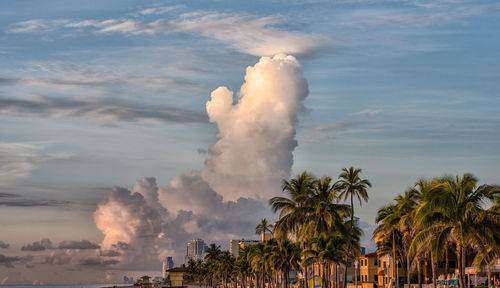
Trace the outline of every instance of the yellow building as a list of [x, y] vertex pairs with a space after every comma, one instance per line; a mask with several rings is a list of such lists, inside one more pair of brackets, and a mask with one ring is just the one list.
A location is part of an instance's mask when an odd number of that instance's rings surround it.
[[187, 268], [176, 267], [165, 271], [169, 273], [170, 280], [169, 283], [169, 287], [184, 287], [184, 276], [185, 276], [187, 272]]
[[[377, 271], [378, 278], [377, 283], [379, 287], [391, 287], [395, 286], [395, 278], [393, 267], [392, 259], [391, 255], [379, 255], [378, 260], [378, 267]], [[398, 261], [397, 277], [398, 275], [400, 287], [405, 283], [405, 272], [400, 263]]]
[[373, 287], [376, 285], [378, 278], [377, 255], [376, 251], [372, 253], [365, 254], [360, 256], [358, 260], [359, 262], [358, 266], [359, 268], [360, 282], [364, 284], [365, 283], [370, 283], [373, 285], [363, 285], [363, 287], [367, 286], [368, 287]]
[[140, 288], [151, 288], [152, 286], [151, 280], [150, 282], [151, 277], [147, 276], [142, 276], [140, 280], [139, 279], [138, 283], [140, 286]]

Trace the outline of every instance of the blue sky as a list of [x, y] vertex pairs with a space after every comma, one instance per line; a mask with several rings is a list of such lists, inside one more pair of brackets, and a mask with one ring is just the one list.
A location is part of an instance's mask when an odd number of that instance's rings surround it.
[[[369, 203], [357, 211], [364, 222], [371, 226], [376, 209], [410, 186], [417, 178], [472, 172], [484, 183], [498, 183], [500, 133], [500, 80], [499, 2], [491, 1], [211, 1], [4, 1], [0, 3], [0, 179], [2, 241], [10, 244], [10, 248], [0, 252], [13, 257], [22, 246], [47, 237], [54, 242], [86, 239], [99, 244], [104, 236], [96, 227], [92, 216], [98, 202], [115, 186], [130, 186], [143, 177], [155, 176], [159, 185], [167, 185], [172, 177], [190, 170], [203, 170], [207, 154], [198, 153], [216, 142], [217, 127], [209, 122], [204, 108], [212, 90], [223, 85], [237, 92], [243, 82], [246, 68], [258, 62], [260, 57], [283, 53], [293, 54], [302, 63], [310, 94], [304, 102], [307, 112], [299, 114], [292, 175], [307, 169], [319, 176], [337, 176], [343, 166], [363, 167], [363, 175], [373, 182]], [[0, 274], [0, 281], [14, 283], [13, 277], [21, 277], [25, 283], [35, 281], [18, 259], [14, 268]], [[35, 265], [40, 277], [52, 268], [46, 263]]]

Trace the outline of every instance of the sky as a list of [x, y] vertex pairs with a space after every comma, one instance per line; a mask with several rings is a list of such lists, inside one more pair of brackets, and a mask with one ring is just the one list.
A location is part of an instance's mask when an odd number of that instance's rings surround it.
[[368, 203], [354, 205], [365, 232], [362, 245], [374, 249], [370, 238], [377, 209], [411, 186], [418, 178], [472, 172], [484, 183], [498, 184], [500, 133], [500, 34], [500, 3], [493, 1], [442, 0], [245, 1], [62, 1], [30, 1], [2, 0], [0, 6], [0, 284], [63, 283], [119, 283], [125, 276], [160, 275], [161, 259], [170, 255], [180, 265], [187, 240], [198, 237], [228, 249], [230, 239], [257, 238], [253, 230], [261, 218], [277, 219], [265, 201], [280, 192], [281, 180], [307, 170], [315, 175], [336, 178], [343, 167], [355, 166], [363, 169], [362, 176], [372, 182]]

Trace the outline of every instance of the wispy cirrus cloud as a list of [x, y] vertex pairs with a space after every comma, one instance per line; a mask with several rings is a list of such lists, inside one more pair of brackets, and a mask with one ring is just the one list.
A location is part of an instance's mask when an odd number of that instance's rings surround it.
[[370, 116], [374, 116], [378, 114], [383, 110], [380, 109], [366, 109], [359, 111], [353, 114], [355, 115], [362, 116], [366, 116], [366, 115]]
[[305, 139], [306, 144], [307, 143], [330, 142], [336, 139], [335, 134], [339, 132], [357, 127], [365, 123], [366, 122], [360, 121], [337, 121], [335, 122], [325, 123], [317, 126], [313, 128], [306, 129], [306, 133], [310, 135]]
[[[62, 153], [56, 154], [49, 154], [42, 152], [46, 145], [47, 144], [36, 142], [0, 142], [0, 184], [5, 184], [16, 179], [28, 176], [31, 172], [39, 167], [43, 162], [60, 159], [68, 159], [71, 155]], [[3, 193], [4, 198], [0, 194], [0, 205], [13, 206], [29, 206], [37, 202], [36, 200], [22, 199], [12, 199], [4, 200], [7, 193]], [[0, 117], [4, 108], [0, 99]], [[47, 202], [45, 203], [48, 205], [51, 203]], [[38, 202], [38, 204], [42, 204], [42, 202]]]
[[399, 9], [393, 8], [366, 8], [353, 10], [342, 15], [339, 20], [342, 25], [347, 27], [362, 28], [388, 25], [395, 27], [426, 27], [431, 25], [435, 25], [453, 23], [464, 23], [468, 18], [481, 15], [493, 15], [500, 12], [500, 3], [481, 3], [474, 1], [469, 3], [461, 1], [457, 3], [454, 1], [429, 2], [421, 1], [414, 1], [413, 5], [423, 8], [421, 9], [407, 9], [403, 8]]
[[130, 122], [146, 120], [175, 123], [192, 123], [194, 124], [207, 123], [207, 117], [202, 113], [181, 108], [175, 107], [156, 105], [147, 105], [130, 102], [115, 100], [81, 100], [39, 97], [35, 99], [22, 99], [0, 98], [0, 115], [47, 115], [50, 117], [71, 117], [107, 123], [120, 122]]
[[[284, 29], [285, 24], [293, 24], [291, 20], [282, 16], [257, 16], [246, 14], [228, 14], [213, 12], [194, 12], [182, 14], [169, 22], [158, 19], [151, 22], [144, 22], [134, 18], [115, 18], [117, 19], [71, 21], [66, 19], [54, 20], [35, 19], [16, 23], [13, 27], [6, 31], [12, 33], [44, 33], [59, 29], [82, 28], [89, 28], [98, 33], [149, 34], [166, 34], [181, 33], [215, 39], [242, 53], [258, 56], [270, 56], [280, 53], [291, 54], [298, 57], [310, 57], [321, 50], [331, 40], [327, 37], [316, 34]], [[160, 14], [180, 8], [178, 7], [164, 7], [162, 8], [152, 8], [139, 11], [143, 15]]]
[[336, 122], [332, 122], [324, 124], [322, 124], [312, 129], [316, 130], [314, 131], [325, 132], [333, 132], [341, 130], [345, 130], [345, 129], [358, 126], [364, 122], [359, 121], [349, 122], [342, 121], [338, 121]]
[[163, 6], [150, 8], [139, 11], [139, 14], [145, 15], [149, 15], [156, 14], [154, 15], [162, 14], [176, 10], [177, 10], [184, 7], [184, 5], [174, 5], [170, 6]]

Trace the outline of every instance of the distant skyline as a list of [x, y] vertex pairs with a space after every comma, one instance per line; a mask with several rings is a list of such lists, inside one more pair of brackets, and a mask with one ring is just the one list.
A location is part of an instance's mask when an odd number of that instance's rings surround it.
[[[161, 262], [167, 254], [181, 264], [187, 242], [194, 237], [229, 248], [229, 239], [256, 238], [254, 229], [262, 217], [276, 219], [265, 201], [279, 191], [280, 179], [308, 170], [319, 177], [327, 175], [335, 179], [343, 167], [355, 166], [363, 169], [362, 177], [371, 180], [370, 201], [355, 210], [365, 234], [363, 244], [370, 248], [376, 210], [420, 178], [473, 172], [482, 183], [499, 184], [500, 117], [500, 36], [500, 3], [493, 1], [358, 0], [318, 1], [174, 1], [143, 0], [27, 1], [3, 0], [0, 9], [0, 284], [118, 282], [126, 275], [136, 277], [143, 272], [158, 271], [153, 276], [161, 275]], [[141, 261], [133, 261], [139, 255], [148, 255]], [[259, 75], [268, 75], [267, 81], [260, 81]]]

